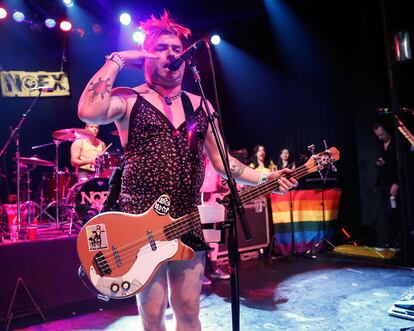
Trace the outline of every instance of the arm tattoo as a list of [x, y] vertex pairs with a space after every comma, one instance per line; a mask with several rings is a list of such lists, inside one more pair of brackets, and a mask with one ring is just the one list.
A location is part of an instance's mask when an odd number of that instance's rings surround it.
[[234, 160], [230, 160], [230, 169], [231, 173], [235, 179], [241, 176], [244, 171], [246, 167], [246, 166], [239, 162], [240, 161]]
[[96, 99], [100, 96], [103, 101], [105, 94], [110, 94], [111, 90], [112, 84], [108, 84], [111, 79], [112, 78], [108, 78], [104, 80], [100, 77], [99, 78], [97, 82], [91, 82], [89, 83], [90, 87], [88, 91], [88, 92], [92, 92], [91, 93], [89, 97], [89, 104], [93, 103]]

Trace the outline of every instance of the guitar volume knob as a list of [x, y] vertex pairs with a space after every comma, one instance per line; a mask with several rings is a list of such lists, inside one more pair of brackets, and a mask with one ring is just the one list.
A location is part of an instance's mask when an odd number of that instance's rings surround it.
[[110, 288], [112, 292], [116, 293], [117, 292], [118, 292], [120, 287], [119, 286], [118, 284], [114, 283], [112, 283]]
[[130, 283], [126, 281], [125, 280], [122, 284], [122, 286], [123, 290], [127, 291], [130, 287]]

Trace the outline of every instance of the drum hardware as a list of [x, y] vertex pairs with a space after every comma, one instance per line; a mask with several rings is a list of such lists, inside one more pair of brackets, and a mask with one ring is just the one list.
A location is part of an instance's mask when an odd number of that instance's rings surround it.
[[38, 94], [30, 105], [28, 109], [24, 112], [19, 122], [15, 128], [11, 130], [10, 135], [4, 146], [0, 152], [0, 159], [6, 151], [12, 140], [14, 140], [16, 147], [15, 158], [17, 166], [16, 175], [17, 199], [18, 199], [17, 204], [17, 223], [18, 233], [20, 230], [21, 221], [20, 198], [20, 140], [20, 130], [26, 118], [27, 118], [33, 107], [40, 97], [42, 92], [43, 91], [39, 90]]
[[122, 161], [122, 155], [118, 152], [104, 152], [99, 155], [98, 155], [96, 163], [96, 175], [97, 177], [101, 177], [110, 178], [113, 172], [117, 167], [121, 167]]
[[66, 204], [67, 208], [73, 208], [78, 218], [78, 221], [84, 224], [92, 217], [96, 215], [101, 211], [109, 189], [109, 179], [102, 177], [92, 177], [94, 178], [81, 179], [70, 189], [66, 198]]
[[60, 141], [73, 141], [79, 139], [85, 139], [94, 137], [94, 135], [91, 131], [87, 129], [70, 128], [68, 129], [63, 129], [55, 131], [52, 134], [52, 138], [53, 138]]
[[[68, 129], [63, 129], [55, 131], [52, 134], [53, 142], [44, 144], [43, 145], [33, 146], [32, 149], [36, 149], [41, 148], [52, 145], [56, 146], [55, 147], [55, 162], [50, 165], [55, 167], [53, 172], [55, 177], [54, 200], [47, 205], [44, 209], [41, 209], [41, 214], [45, 213], [49, 217], [56, 222], [57, 227], [61, 226], [60, 222], [61, 222], [59, 215], [59, 209], [63, 207], [63, 213], [65, 210], [65, 204], [62, 200], [63, 194], [59, 195], [59, 173], [60, 175], [59, 166], [59, 147], [62, 142], [69, 141], [73, 141], [79, 139], [83, 139], [93, 137], [93, 133], [89, 130], [85, 129], [70, 128]], [[48, 211], [53, 205], [55, 209], [55, 216], [53, 217]]]

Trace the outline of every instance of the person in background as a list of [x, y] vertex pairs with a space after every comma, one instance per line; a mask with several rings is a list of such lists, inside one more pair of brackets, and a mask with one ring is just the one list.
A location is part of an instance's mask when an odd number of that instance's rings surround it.
[[379, 207], [379, 217], [376, 223], [377, 236], [375, 246], [381, 248], [394, 248], [399, 245], [400, 228], [398, 214], [398, 175], [396, 152], [394, 142], [389, 132], [380, 123], [376, 123], [372, 127], [375, 135], [379, 142], [378, 154], [375, 162], [378, 172], [376, 182], [376, 191], [378, 195]]
[[280, 150], [279, 158], [276, 164], [276, 169], [279, 170], [286, 168], [288, 168], [294, 170], [295, 170], [296, 166], [294, 162], [292, 161], [289, 149], [288, 148], [284, 148]]
[[253, 150], [251, 160], [249, 166], [254, 169], [260, 172], [265, 173], [269, 173], [277, 169], [273, 161], [268, 157], [265, 147], [262, 145], [256, 145]]
[[106, 146], [104, 142], [97, 137], [99, 130], [99, 126], [92, 124], [86, 124], [85, 128], [89, 130], [93, 135], [91, 138], [79, 139], [76, 140], [72, 143], [70, 152], [71, 154], [71, 163], [74, 168], [75, 166], [75, 172], [78, 178], [79, 179], [86, 178], [90, 175], [94, 174], [96, 170], [96, 158], [105, 150]]

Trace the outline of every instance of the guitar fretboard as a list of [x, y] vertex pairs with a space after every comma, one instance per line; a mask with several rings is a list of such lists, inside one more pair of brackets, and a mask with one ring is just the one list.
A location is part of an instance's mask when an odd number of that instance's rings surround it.
[[[197, 210], [191, 213], [164, 227], [164, 234], [168, 240], [172, 240], [178, 238], [182, 235], [201, 226], [200, 216]], [[240, 199], [242, 204], [246, 203], [278, 189], [279, 187], [278, 179], [277, 178], [254, 187], [248, 189], [244, 191], [240, 194]], [[286, 176], [286, 178], [294, 178], [298, 179], [308, 174], [308, 168], [306, 164], [299, 167], [291, 173]]]

